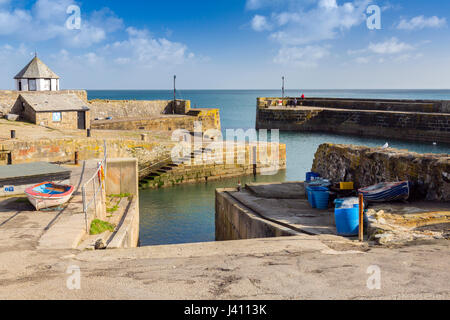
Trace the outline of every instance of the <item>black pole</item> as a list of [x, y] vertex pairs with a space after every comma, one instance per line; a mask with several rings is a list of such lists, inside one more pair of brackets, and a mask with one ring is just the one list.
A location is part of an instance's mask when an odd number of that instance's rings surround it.
[[16, 131], [15, 130], [11, 130], [11, 139], [15, 139], [16, 135]]
[[173, 114], [175, 114], [176, 102], [176, 75], [174, 75], [174, 92], [173, 107]]
[[282, 98], [284, 98], [285, 92], [285, 78], [283, 75], [282, 80]]

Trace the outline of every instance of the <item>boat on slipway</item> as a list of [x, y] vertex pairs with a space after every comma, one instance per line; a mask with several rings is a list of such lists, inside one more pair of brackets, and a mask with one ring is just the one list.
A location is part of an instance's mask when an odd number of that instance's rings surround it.
[[74, 191], [74, 187], [69, 185], [64, 185], [58, 184], [51, 182], [44, 182], [27, 189], [25, 192], [31, 204], [35, 207], [37, 211], [48, 208], [56, 207], [66, 203], [70, 200]]

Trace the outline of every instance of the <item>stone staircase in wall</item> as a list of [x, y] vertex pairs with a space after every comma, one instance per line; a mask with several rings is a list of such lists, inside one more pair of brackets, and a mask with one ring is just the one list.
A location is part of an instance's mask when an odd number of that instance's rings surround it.
[[[208, 165], [200, 164], [194, 164], [194, 158], [212, 154], [212, 150], [206, 148], [202, 148], [194, 151], [188, 156], [180, 160], [184, 162], [180, 164], [172, 162], [167, 162], [163, 163], [159, 166], [154, 167], [147, 176], [146, 178], [140, 180], [139, 185], [139, 189], [153, 189], [173, 186], [178, 184], [194, 182], [206, 181], [213, 173], [210, 167], [208, 171]], [[189, 160], [192, 164], [187, 164]], [[214, 168], [214, 165], [210, 166]]]

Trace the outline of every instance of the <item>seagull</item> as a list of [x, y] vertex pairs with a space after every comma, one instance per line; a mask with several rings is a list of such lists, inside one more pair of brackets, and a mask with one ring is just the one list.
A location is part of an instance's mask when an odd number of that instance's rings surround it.
[[433, 142], [433, 145], [436, 146], [437, 144], [437, 142]]
[[389, 148], [389, 144], [387, 141], [386, 144], [381, 148], [385, 149]]

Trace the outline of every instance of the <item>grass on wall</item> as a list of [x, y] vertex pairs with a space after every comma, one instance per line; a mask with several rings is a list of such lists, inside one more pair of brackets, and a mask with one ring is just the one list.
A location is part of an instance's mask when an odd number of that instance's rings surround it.
[[107, 231], [114, 232], [115, 228], [115, 226], [114, 225], [107, 222], [96, 219], [92, 222], [90, 230], [90, 235], [97, 235]]

